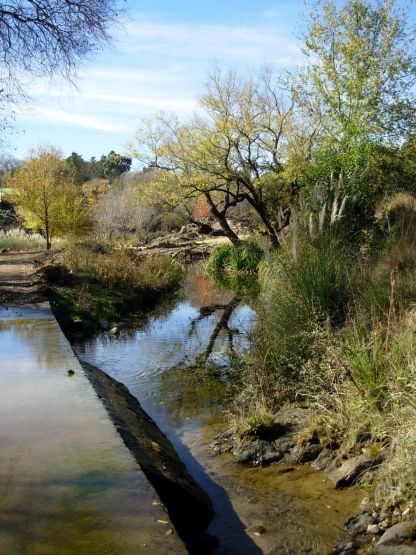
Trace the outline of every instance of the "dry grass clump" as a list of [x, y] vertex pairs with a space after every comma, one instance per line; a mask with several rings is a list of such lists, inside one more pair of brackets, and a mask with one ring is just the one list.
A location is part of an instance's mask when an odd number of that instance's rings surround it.
[[139, 259], [135, 259], [128, 253], [121, 251], [97, 252], [87, 246], [79, 246], [75, 245], [66, 252], [64, 261], [74, 274], [85, 277], [96, 282], [105, 287], [111, 288], [136, 289], [141, 288], [155, 290], [161, 290], [170, 289], [179, 282], [182, 276], [182, 269], [180, 265], [169, 257], [161, 255]]
[[13, 251], [30, 250], [39, 250], [45, 248], [45, 239], [40, 234], [34, 233], [28, 233], [22, 229], [18, 228], [14, 228], [6, 231], [0, 229], [0, 250], [9, 249]]
[[243, 442], [248, 438], [261, 436], [269, 431], [275, 423], [275, 418], [273, 412], [268, 409], [261, 403], [257, 401], [254, 405], [241, 411], [237, 411], [231, 414], [230, 419], [231, 426], [237, 438]]

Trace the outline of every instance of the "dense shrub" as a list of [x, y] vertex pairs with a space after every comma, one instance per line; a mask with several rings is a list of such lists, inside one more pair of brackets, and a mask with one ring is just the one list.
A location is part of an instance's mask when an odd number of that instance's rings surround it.
[[252, 242], [242, 242], [238, 245], [226, 244], [222, 245], [215, 250], [209, 259], [207, 267], [209, 272], [218, 273], [227, 273], [231, 275], [236, 275], [244, 273], [252, 273], [257, 272], [259, 264], [264, 255], [263, 250], [256, 244]]

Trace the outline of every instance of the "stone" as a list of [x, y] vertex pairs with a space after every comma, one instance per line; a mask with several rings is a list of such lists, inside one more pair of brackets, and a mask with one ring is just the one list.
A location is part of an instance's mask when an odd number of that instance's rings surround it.
[[214, 450], [214, 452], [219, 453], [223, 453], [232, 451], [234, 447], [234, 435], [232, 430], [228, 430], [215, 436], [213, 440], [210, 445], [210, 448]]
[[416, 537], [416, 521], [412, 520], [398, 523], [387, 529], [381, 537], [376, 546], [399, 544]]
[[367, 526], [367, 528], [366, 532], [369, 534], [373, 535], [377, 535], [380, 531], [378, 524], [371, 524]]
[[315, 460], [311, 463], [311, 467], [321, 471], [329, 469], [333, 466], [335, 468], [334, 461], [336, 455], [336, 451], [328, 448], [323, 448]]
[[321, 452], [323, 448], [319, 443], [315, 443], [307, 441], [297, 445], [293, 448], [285, 459], [285, 462], [292, 464], [303, 464], [315, 460]]
[[389, 524], [388, 520], [384, 520], [379, 523], [379, 528], [382, 530], [386, 530], [388, 528]]
[[257, 536], [263, 535], [266, 531], [265, 527], [260, 525], [253, 528], [252, 533]]
[[346, 524], [346, 528], [351, 537], [354, 537], [360, 534], [365, 533], [370, 525], [374, 524], [374, 520], [370, 513], [363, 512], [349, 519]]
[[351, 541], [348, 542], [337, 546], [332, 550], [331, 555], [352, 555], [356, 553], [356, 550], [357, 546], [355, 542]]
[[328, 477], [332, 482], [336, 488], [348, 486], [352, 484], [363, 474], [379, 461], [373, 458], [369, 452], [366, 452], [358, 456], [347, 459], [341, 466], [332, 470], [327, 473]]
[[275, 450], [272, 443], [264, 440], [257, 439], [239, 448], [236, 453], [237, 457], [237, 461], [241, 464], [245, 464], [252, 463], [260, 465], [263, 464], [268, 464], [279, 461], [283, 455], [281, 452]]
[[382, 546], [377, 545], [370, 553], [372, 555], [416, 555], [416, 547], [411, 546], [403, 544], [401, 545], [380, 545]]
[[67, 375], [70, 377], [72, 377], [75, 373], [76, 372], [72, 369], [70, 369], [67, 371]]
[[114, 327], [109, 330], [109, 333], [113, 335], [117, 335], [119, 333], [119, 329], [118, 327]]

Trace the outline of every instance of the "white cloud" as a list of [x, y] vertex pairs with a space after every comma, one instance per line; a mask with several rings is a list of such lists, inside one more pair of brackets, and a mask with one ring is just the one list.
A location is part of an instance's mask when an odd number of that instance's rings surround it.
[[138, 67], [131, 69], [103, 68], [90, 68], [84, 71], [81, 77], [81, 81], [93, 78], [104, 82], [109, 81], [124, 82], [122, 83], [130, 82], [142, 84], [162, 84], [180, 82], [184, 80], [184, 67], [179, 65], [174, 67], [159, 69], [143, 69]]
[[51, 109], [43, 107], [39, 107], [34, 114], [36, 120], [40, 116], [41, 119], [45, 119], [52, 123], [65, 123], [91, 129], [110, 133], [113, 132], [118, 133], [126, 131], [124, 126], [123, 126], [118, 123], [107, 120], [97, 117], [60, 110]]

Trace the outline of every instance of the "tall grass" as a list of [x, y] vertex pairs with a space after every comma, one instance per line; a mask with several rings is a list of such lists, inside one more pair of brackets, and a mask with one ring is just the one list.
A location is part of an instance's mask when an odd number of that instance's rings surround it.
[[73, 273], [110, 289], [116, 288], [125, 289], [170, 290], [177, 285], [182, 277], [182, 269], [180, 265], [169, 257], [163, 255], [134, 259], [128, 252], [118, 251], [99, 252], [87, 246], [75, 245], [65, 253], [64, 262]]
[[260, 273], [261, 290], [258, 324], [249, 362], [248, 382], [257, 390], [253, 394], [267, 400], [269, 405], [276, 405], [284, 399], [294, 397], [299, 388], [304, 365], [309, 360], [320, 361], [325, 350], [325, 338], [345, 320], [351, 291], [346, 254], [338, 244], [328, 238], [316, 245], [307, 242], [299, 249], [297, 260], [293, 259], [289, 249], [285, 248], [272, 259], [261, 266]]
[[45, 248], [45, 239], [40, 235], [36, 233], [26, 233], [23, 229], [15, 228], [7, 231], [0, 230], [0, 250], [7, 249], [14, 251], [29, 250], [39, 250]]
[[112, 250], [105, 246], [86, 244], [74, 244], [64, 253], [63, 262], [67, 278], [63, 283], [55, 283], [51, 288], [51, 298], [54, 309], [62, 325], [70, 330], [73, 321], [79, 319], [90, 323], [93, 330], [101, 321], [118, 322], [123, 317], [136, 310], [150, 308], [163, 294], [173, 290], [178, 286], [183, 274], [181, 265], [167, 256], [155, 256], [137, 259], [129, 252]]

